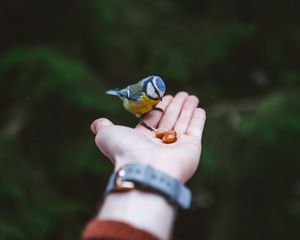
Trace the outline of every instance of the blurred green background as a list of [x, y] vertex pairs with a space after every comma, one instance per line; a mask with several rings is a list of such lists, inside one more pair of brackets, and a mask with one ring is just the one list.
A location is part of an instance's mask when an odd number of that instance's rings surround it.
[[123, 109], [120, 101], [104, 94], [105, 89], [126, 86], [151, 74], [157, 74], [165, 80], [170, 94], [183, 90], [199, 96], [201, 105], [207, 112], [207, 121], [203, 142], [203, 152], [199, 170], [189, 184], [193, 192], [193, 204], [190, 210], [180, 212], [174, 231], [174, 239], [232, 240], [275, 239], [300, 239], [300, 160], [298, 151], [300, 131], [300, 65], [300, 38], [299, 1], [262, 0], [258, 1], [216, 0], [207, 1], [185, 0], [124, 1], [108, 0], [65, 0], [37, 1], [0, 0], [0, 7], [0, 180], [0, 239], [61, 239], [65, 240], [78, 239], [85, 224], [96, 213], [108, 177], [112, 170], [110, 162], [96, 149], [89, 125], [96, 118], [105, 116], [118, 124], [134, 126], [137, 120]]

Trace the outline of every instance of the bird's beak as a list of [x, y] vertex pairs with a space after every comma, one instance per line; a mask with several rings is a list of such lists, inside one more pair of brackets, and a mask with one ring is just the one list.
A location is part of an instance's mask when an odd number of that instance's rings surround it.
[[162, 101], [163, 97], [159, 97], [160, 101]]

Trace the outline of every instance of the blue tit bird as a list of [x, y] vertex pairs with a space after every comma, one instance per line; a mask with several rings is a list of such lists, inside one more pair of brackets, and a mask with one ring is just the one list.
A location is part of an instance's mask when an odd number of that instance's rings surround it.
[[141, 118], [144, 115], [152, 110], [157, 110], [161, 111], [163, 110], [155, 106], [162, 100], [166, 90], [165, 82], [158, 76], [153, 76], [153, 75], [143, 79], [136, 84], [130, 85], [123, 89], [119, 90], [110, 90], [106, 91], [106, 94], [114, 95], [120, 97], [126, 110], [130, 112], [135, 115], [143, 126], [151, 130], [155, 130], [144, 123]]

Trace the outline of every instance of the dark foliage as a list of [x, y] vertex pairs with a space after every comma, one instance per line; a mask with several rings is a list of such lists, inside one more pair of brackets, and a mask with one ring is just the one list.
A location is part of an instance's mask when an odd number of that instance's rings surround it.
[[[108, 176], [112, 170], [111, 163], [96, 150], [89, 126], [92, 121], [101, 116], [106, 116], [118, 124], [134, 126], [136, 120], [122, 109], [120, 102], [103, 94], [106, 89], [127, 85], [153, 73], [160, 75], [166, 80], [169, 94], [184, 90], [200, 97], [201, 105], [207, 112], [207, 122], [203, 142], [203, 152], [199, 171], [189, 184], [193, 191], [193, 208], [180, 214], [175, 228], [174, 239], [238, 240], [243, 239], [297, 239], [300, 235], [300, 165], [297, 148], [300, 134], [300, 91], [299, 87], [300, 69], [299, 63], [300, 53], [299, 2], [291, 0], [285, 1], [199, 1], [191, 0], [185, 1], [169, 0], [157, 1], [75, 0], [29, 1], [1, 0], [0, 5], [0, 131], [0, 239], [78, 239], [86, 221], [95, 214]], [[121, 119], [119, 112], [124, 112]]]

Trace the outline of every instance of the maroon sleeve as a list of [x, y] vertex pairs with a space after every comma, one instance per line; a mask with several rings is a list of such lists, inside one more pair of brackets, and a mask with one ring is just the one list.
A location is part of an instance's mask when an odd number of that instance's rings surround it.
[[140, 229], [136, 228], [126, 223], [118, 221], [104, 220], [100, 220], [94, 219], [89, 222], [85, 228], [82, 235], [82, 240], [113, 240], [111, 239], [118, 240], [157, 240], [159, 239], [147, 231]]

